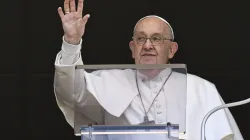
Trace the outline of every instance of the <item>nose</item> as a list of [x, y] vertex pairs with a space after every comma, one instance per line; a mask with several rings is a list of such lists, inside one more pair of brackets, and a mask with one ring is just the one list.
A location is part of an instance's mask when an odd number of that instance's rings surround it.
[[145, 43], [144, 44], [144, 48], [147, 49], [152, 49], [153, 47], [153, 45], [150, 40], [151, 39], [147, 39]]

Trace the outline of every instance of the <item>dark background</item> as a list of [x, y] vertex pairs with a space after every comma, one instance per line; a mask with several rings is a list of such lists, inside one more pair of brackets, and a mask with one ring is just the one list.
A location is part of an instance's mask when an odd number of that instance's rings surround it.
[[[156, 14], [163, 17], [170, 22], [175, 32], [176, 40], [179, 44], [179, 49], [172, 63], [185, 63], [188, 67], [188, 72], [199, 76], [215, 83], [222, 96], [227, 103], [244, 99], [250, 97], [249, 93], [249, 82], [250, 74], [248, 73], [250, 56], [249, 55], [249, 15], [250, 11], [247, 2], [239, 1], [178, 1], [156, 0], [128, 0], [124, 1], [114, 0], [85, 0], [84, 14], [89, 13], [91, 16], [86, 27], [86, 32], [84, 36], [82, 53], [85, 64], [129, 64], [133, 63], [128, 44], [131, 38], [133, 28], [138, 19], [149, 14]], [[32, 0], [23, 0], [21, 1], [5, 1], [1, 2], [1, 52], [0, 59], [1, 65], [0, 74], [1, 94], [0, 98], [1, 112], [0, 118], [1, 124], [1, 131], [0, 139], [7, 140], [21, 139], [28, 140], [72, 140], [81, 138], [73, 136], [73, 130], [66, 122], [61, 112], [57, 106], [53, 90], [54, 62], [56, 54], [60, 51], [63, 32], [60, 19], [57, 12], [57, 8], [63, 5], [63, 0], [44, 0], [40, 1]], [[250, 139], [248, 127], [250, 125], [249, 116], [250, 104], [242, 106], [231, 108], [231, 111], [234, 116], [245, 139]]]

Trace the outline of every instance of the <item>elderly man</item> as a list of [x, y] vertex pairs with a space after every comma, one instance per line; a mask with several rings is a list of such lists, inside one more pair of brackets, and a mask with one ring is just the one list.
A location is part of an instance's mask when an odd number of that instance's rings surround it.
[[[64, 5], [65, 14], [60, 6], [58, 12], [61, 18], [64, 31], [62, 46], [62, 50], [56, 55], [55, 69], [56, 67], [54, 84], [56, 99], [59, 107], [63, 112], [68, 123], [73, 127], [74, 121], [73, 95], [76, 95], [82, 116], [82, 121], [90, 121], [99, 124], [125, 124], [139, 124], [147, 121], [151, 121], [155, 124], [167, 123], [168, 114], [165, 110], [165, 106], [170, 102], [178, 106], [179, 102], [174, 102], [174, 96], [178, 96], [179, 88], [177, 83], [179, 83], [178, 79], [183, 79], [183, 76], [177, 74], [168, 69], [151, 73], [141, 73], [137, 74], [134, 70], [110, 70], [108, 71], [102, 70], [89, 73], [83, 70], [79, 71], [74, 70], [76, 65], [83, 65], [81, 54], [82, 37], [85, 31], [85, 26], [90, 16], [89, 13], [82, 18], [83, 0], [79, 0], [77, 8], [74, 0], [65, 0]], [[133, 38], [129, 45], [136, 64], [165, 64], [169, 63], [169, 59], [173, 58], [178, 48], [178, 44], [174, 40], [174, 34], [172, 28], [167, 21], [157, 16], [146, 16], [138, 21], [135, 26]], [[215, 85], [203, 79], [191, 74], [187, 74], [187, 94], [186, 123], [186, 133], [189, 140], [200, 140], [201, 122], [206, 113], [213, 108], [224, 103], [215, 87]], [[235, 139], [239, 140], [243, 139], [233, 118], [229, 110], [222, 110], [215, 113], [208, 121], [206, 129], [206, 136], [207, 140]], [[162, 113], [157, 114], [161, 119], [157, 121], [156, 112], [153, 106], [160, 107], [161, 104]], [[156, 86], [160, 88], [154, 91], [157, 93], [152, 98], [151, 94]], [[166, 79], [160, 80], [152, 77], [157, 77], [160, 75]], [[181, 115], [176, 114], [173, 120], [178, 120]], [[150, 83], [154, 83], [155, 87], [151, 87]], [[171, 89], [172, 94], [168, 93]], [[145, 106], [148, 107], [146, 112]], [[157, 100], [158, 104], [154, 104]], [[172, 109], [172, 113], [176, 113]], [[88, 92], [85, 92], [87, 88]]]

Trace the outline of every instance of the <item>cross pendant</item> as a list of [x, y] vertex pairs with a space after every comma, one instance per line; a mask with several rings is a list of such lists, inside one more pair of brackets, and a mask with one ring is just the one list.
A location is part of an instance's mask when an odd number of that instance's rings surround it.
[[155, 121], [153, 120], [149, 121], [148, 116], [144, 116], [144, 121], [141, 123], [139, 123], [145, 125], [150, 124], [155, 124]]

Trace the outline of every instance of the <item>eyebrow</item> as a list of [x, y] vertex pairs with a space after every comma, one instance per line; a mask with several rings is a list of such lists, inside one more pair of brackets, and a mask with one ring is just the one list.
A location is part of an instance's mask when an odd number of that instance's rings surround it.
[[[140, 32], [136, 32], [135, 35], [146, 35], [146, 33], [141, 31]], [[161, 36], [165, 36], [163, 34], [159, 33], [154, 33], [150, 36], [160, 35]]]
[[159, 33], [155, 33], [151, 35], [153, 36], [157, 35], [164, 36], [163, 34]]

